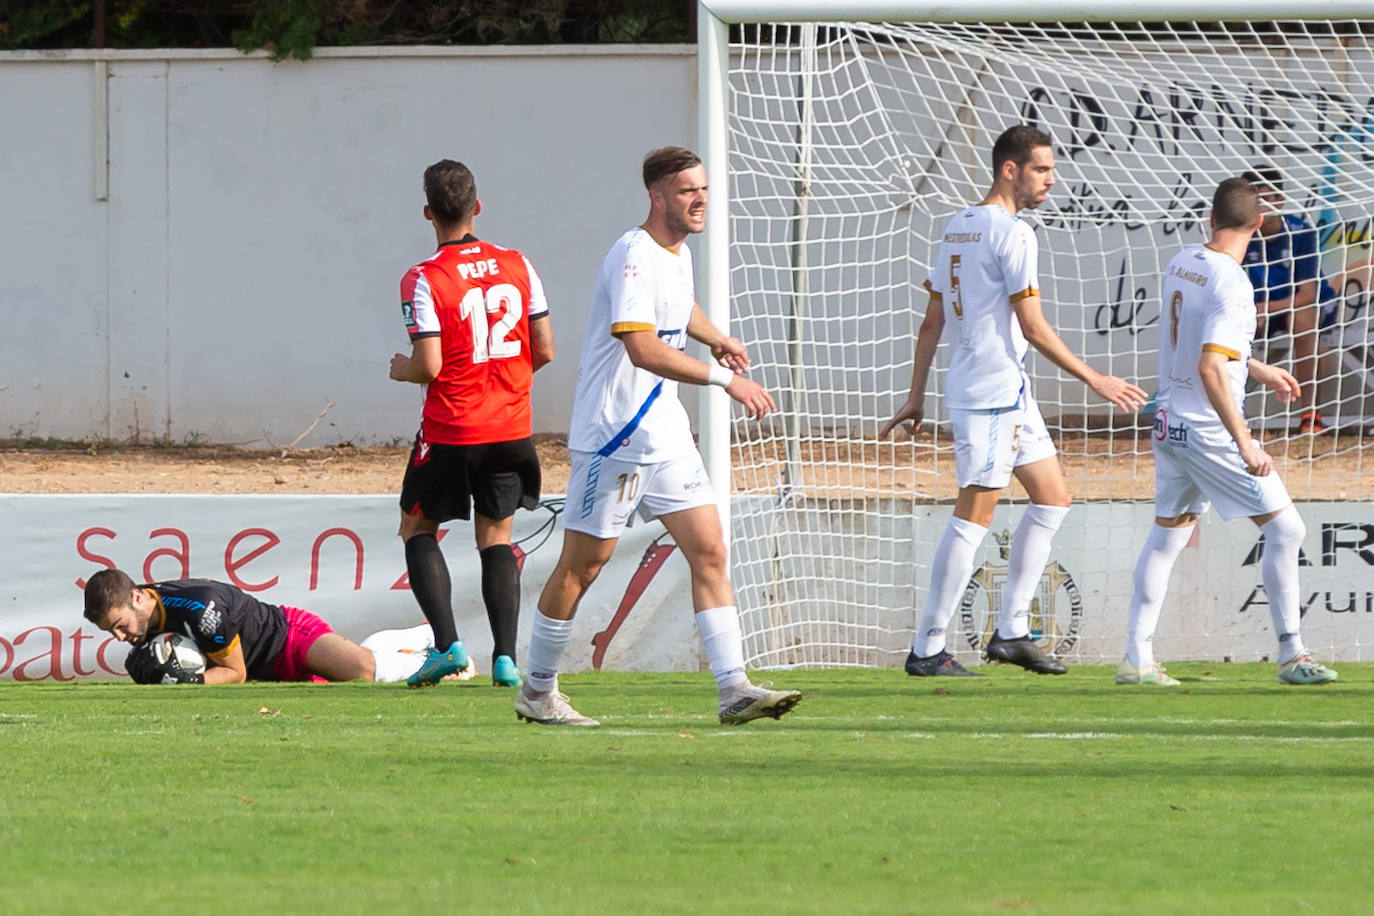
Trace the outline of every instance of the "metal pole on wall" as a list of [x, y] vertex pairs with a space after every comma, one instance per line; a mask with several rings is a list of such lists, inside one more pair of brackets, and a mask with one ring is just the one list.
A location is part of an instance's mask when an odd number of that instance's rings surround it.
[[[94, 143], [93, 158], [94, 195], [96, 200], [108, 200], [108, 62], [103, 54], [99, 54], [93, 64], [93, 139]], [[94, 0], [94, 13], [93, 45], [98, 50], [105, 49], [106, 33], [105, 0]]]

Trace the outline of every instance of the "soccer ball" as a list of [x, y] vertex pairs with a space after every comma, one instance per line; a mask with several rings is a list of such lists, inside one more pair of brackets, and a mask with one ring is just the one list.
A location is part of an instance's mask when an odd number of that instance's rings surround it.
[[192, 641], [176, 633], [163, 633], [154, 637], [148, 648], [159, 665], [163, 664], [170, 658], [175, 657], [180, 667], [188, 673], [197, 674], [204, 673], [206, 666], [205, 658]]

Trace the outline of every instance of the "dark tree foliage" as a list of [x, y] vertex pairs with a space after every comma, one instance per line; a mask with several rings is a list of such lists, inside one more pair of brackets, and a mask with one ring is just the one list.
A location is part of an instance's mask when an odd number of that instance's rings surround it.
[[103, 10], [104, 46], [114, 48], [235, 47], [243, 51], [266, 48], [275, 59], [309, 57], [317, 46], [679, 42], [692, 40], [695, 0], [221, 0], [85, 0], [0, 0], [0, 50], [93, 47], [97, 41], [97, 23]]

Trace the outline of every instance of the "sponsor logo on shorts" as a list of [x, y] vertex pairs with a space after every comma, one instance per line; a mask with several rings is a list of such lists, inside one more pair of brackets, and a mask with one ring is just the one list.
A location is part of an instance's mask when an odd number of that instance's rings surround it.
[[1167, 439], [1170, 443], [1183, 447], [1187, 447], [1189, 429], [1186, 423], [1169, 424], [1166, 410], [1161, 409], [1156, 411], [1153, 428], [1153, 435], [1156, 441], [1162, 442]]
[[[1051, 656], [1060, 657], [1070, 652], [1079, 638], [1083, 612], [1081, 594], [1070, 573], [1057, 561], [1046, 566], [1029, 609], [1029, 625], [1031, 634], [1041, 649]], [[987, 562], [970, 577], [958, 608], [964, 639], [972, 649], [981, 652], [995, 630], [1008, 569], [1007, 564], [1011, 534], [1005, 530], [994, 535], [999, 545], [999, 564]]]

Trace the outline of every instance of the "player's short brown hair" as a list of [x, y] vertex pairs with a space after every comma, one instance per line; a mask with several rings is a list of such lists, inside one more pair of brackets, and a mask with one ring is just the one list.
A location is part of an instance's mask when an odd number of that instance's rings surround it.
[[443, 159], [429, 166], [424, 172], [424, 189], [427, 202], [435, 220], [446, 225], [454, 225], [464, 222], [471, 216], [477, 200], [475, 180], [471, 172], [463, 163], [447, 159]]
[[993, 146], [991, 157], [994, 175], [999, 172], [1003, 162], [1010, 161], [1019, 167], [1025, 165], [1029, 160], [1034, 149], [1051, 146], [1052, 141], [1048, 133], [1026, 124], [1009, 127], [998, 137]]
[[1260, 215], [1259, 195], [1255, 186], [1243, 177], [1232, 177], [1221, 182], [1214, 193], [1212, 204], [1212, 220], [1216, 229], [1251, 229]]
[[135, 584], [129, 576], [119, 569], [110, 568], [98, 571], [88, 579], [84, 592], [84, 617], [91, 622], [99, 623], [111, 610], [129, 603]]
[[646, 189], [651, 188], [660, 181], [701, 164], [701, 159], [692, 151], [682, 147], [666, 146], [651, 151], [644, 158], [642, 169], [643, 181]]

